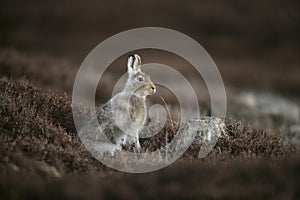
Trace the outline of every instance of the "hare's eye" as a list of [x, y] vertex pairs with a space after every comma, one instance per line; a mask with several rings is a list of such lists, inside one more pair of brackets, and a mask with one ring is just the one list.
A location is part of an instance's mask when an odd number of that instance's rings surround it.
[[145, 81], [144, 80], [144, 78], [142, 77], [138, 77], [138, 81], [141, 82]]

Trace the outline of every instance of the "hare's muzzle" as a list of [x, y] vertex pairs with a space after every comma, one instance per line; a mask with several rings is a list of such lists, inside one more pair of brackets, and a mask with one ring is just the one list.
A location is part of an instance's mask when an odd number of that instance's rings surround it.
[[152, 83], [150, 87], [151, 87], [151, 94], [154, 94], [156, 92], [156, 88], [154, 84]]

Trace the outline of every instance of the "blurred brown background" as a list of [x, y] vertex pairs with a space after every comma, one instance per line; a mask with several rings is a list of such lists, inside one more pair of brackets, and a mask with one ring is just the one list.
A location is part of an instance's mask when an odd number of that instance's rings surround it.
[[[189, 1], [169, 0], [160, 1], [156, 0], [150, 1], [129, 0], [93, 1], [66, 0], [52, 1], [41, 1], [37, 0], [19, 1], [0, 0], [0, 41], [1, 49], [13, 48], [22, 54], [30, 56], [34, 55], [49, 56], [70, 61], [74, 67], [78, 67], [89, 51], [106, 38], [125, 30], [145, 26], [155, 26], [173, 29], [185, 33], [199, 42], [210, 54], [220, 69], [225, 83], [240, 88], [256, 88], [260, 90], [269, 90], [291, 95], [300, 95], [300, 81], [298, 77], [300, 73], [300, 26], [299, 1], [295, 0], [282, 1], [278, 0], [261, 1], [257, 0], [247, 1], [211, 1], [207, 0], [201, 1], [193, 0]], [[45, 66], [43, 70], [48, 70]]]

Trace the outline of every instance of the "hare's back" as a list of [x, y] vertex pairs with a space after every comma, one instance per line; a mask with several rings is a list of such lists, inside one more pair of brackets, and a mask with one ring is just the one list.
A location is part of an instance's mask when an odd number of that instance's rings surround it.
[[100, 122], [104, 122], [111, 121], [112, 117], [112, 114], [111, 103], [109, 102], [105, 104], [98, 109], [97, 114], [97, 118], [99, 122], [100, 124]]

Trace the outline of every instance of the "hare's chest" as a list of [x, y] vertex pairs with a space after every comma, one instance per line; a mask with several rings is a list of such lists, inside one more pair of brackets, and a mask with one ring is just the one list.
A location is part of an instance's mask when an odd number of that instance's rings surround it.
[[131, 119], [133, 124], [134, 125], [139, 127], [144, 125], [144, 124], [146, 117], [146, 107], [145, 102], [138, 99], [132, 99], [131, 102], [130, 111], [129, 109]]

